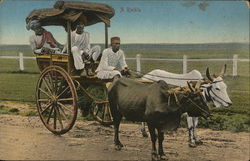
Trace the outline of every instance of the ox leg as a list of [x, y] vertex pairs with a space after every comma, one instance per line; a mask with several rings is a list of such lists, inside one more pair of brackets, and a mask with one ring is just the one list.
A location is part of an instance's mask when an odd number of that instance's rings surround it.
[[193, 124], [194, 126], [193, 131], [193, 135], [195, 142], [196, 145], [202, 145], [203, 143], [199, 138], [197, 135], [196, 131], [196, 127], [198, 124], [198, 117], [193, 117]]
[[163, 160], [167, 159], [164, 157], [166, 156], [164, 152], [163, 148], [164, 134], [161, 129], [157, 129], [158, 131], [158, 147], [159, 145], [158, 150], [158, 154], [160, 155], [160, 159]]
[[187, 117], [188, 130], [189, 134], [189, 147], [196, 147], [194, 136], [194, 125], [193, 118], [188, 116]]
[[114, 129], [115, 133], [114, 137], [115, 149], [117, 150], [121, 150], [121, 149], [123, 146], [124, 145], [120, 142], [119, 137], [119, 127], [122, 116], [118, 113], [117, 114], [113, 119], [114, 123]]
[[148, 127], [150, 134], [152, 144], [152, 148], [151, 157], [153, 161], [156, 160], [158, 160], [158, 157], [156, 149], [156, 142], [157, 138], [155, 132], [155, 127], [148, 123]]
[[141, 132], [143, 137], [148, 137], [148, 135], [145, 128], [145, 122], [142, 122], [141, 125]]

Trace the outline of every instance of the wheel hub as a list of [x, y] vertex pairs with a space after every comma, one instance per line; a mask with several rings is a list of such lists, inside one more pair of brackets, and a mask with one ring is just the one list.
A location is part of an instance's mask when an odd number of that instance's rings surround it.
[[57, 98], [57, 97], [53, 95], [52, 97], [51, 95], [51, 100], [53, 104], [57, 104], [58, 99]]

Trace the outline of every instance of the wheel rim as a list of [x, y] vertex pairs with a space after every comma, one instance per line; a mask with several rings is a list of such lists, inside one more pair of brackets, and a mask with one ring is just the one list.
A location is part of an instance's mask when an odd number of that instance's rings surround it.
[[50, 66], [43, 71], [37, 83], [36, 92], [36, 99], [38, 112], [41, 119], [46, 128], [53, 133], [58, 135], [63, 134], [69, 131], [73, 126], [75, 122], [77, 114], [77, 97], [76, 90], [74, 84], [72, 80], [65, 70], [60, 67], [54, 66]]
[[104, 103], [96, 103], [93, 108], [92, 113], [95, 119], [102, 124], [107, 125], [111, 125], [113, 123], [113, 119], [111, 114], [110, 107], [108, 102]]

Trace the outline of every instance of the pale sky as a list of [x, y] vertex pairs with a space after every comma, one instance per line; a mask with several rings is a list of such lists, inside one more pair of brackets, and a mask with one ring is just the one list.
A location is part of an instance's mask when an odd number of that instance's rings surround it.
[[[249, 9], [244, 1], [199, 1], [189, 0], [183, 1], [145, 0], [135, 1], [115, 0], [108, 1], [100, 0], [91, 1], [91, 2], [104, 3], [113, 7], [116, 12], [115, 16], [111, 19], [111, 26], [109, 29], [109, 37], [114, 36], [120, 36], [122, 39], [122, 43], [207, 43], [230, 42], [242, 42], [249, 43]], [[25, 18], [33, 9], [52, 8], [56, 0], [4, 0], [0, 5], [0, 44], [28, 44], [29, 37], [34, 32], [26, 30]], [[91, 43], [104, 43], [104, 23], [100, 23], [85, 28], [91, 35]], [[66, 33], [63, 27], [44, 27], [49, 31], [51, 31], [56, 39], [61, 43], [65, 43], [66, 39]]]

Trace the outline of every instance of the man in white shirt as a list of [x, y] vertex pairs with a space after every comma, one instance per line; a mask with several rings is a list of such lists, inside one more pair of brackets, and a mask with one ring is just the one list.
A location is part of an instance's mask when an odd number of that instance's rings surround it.
[[[73, 56], [75, 68], [78, 70], [82, 70], [85, 66], [85, 65], [84, 61], [89, 60], [97, 61], [95, 60], [97, 60], [99, 56], [101, 51], [101, 47], [98, 45], [96, 45], [91, 48], [90, 45], [90, 35], [89, 33], [84, 31], [84, 25], [82, 24], [78, 24], [75, 31], [71, 32], [71, 49]], [[67, 49], [67, 44], [63, 50], [64, 53]]]
[[112, 37], [111, 40], [111, 48], [108, 48], [103, 51], [99, 66], [98, 67], [96, 71], [97, 73], [97, 77], [101, 79], [112, 79], [116, 77], [122, 77], [122, 75], [128, 73], [128, 71], [127, 64], [126, 64], [124, 52], [120, 49], [120, 38], [118, 37]]
[[28, 30], [32, 29], [35, 33], [35, 35], [30, 36], [30, 42], [31, 48], [35, 55], [36, 54], [48, 54], [57, 53], [57, 54], [61, 53], [60, 51], [60, 47], [62, 47], [62, 45], [56, 41], [51, 33], [42, 28], [40, 22], [37, 20], [33, 20], [29, 22], [26, 27]]

